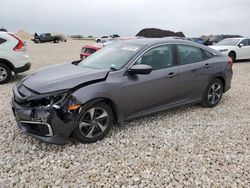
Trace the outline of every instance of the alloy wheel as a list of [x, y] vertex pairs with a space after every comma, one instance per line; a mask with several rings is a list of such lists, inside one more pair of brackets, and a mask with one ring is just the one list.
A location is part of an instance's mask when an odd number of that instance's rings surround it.
[[102, 108], [98, 107], [93, 107], [84, 113], [81, 119], [81, 123], [79, 125], [79, 130], [82, 135], [83, 136], [87, 138], [95, 138], [101, 135], [107, 128], [109, 123], [109, 119], [107, 111]]
[[216, 83], [218, 82], [214, 83], [213, 83], [209, 89], [208, 94], [208, 101], [213, 105], [219, 102], [220, 99], [222, 95], [222, 85], [221, 87], [220, 83]]
[[0, 81], [2, 81], [6, 79], [7, 77], [7, 70], [5, 68], [1, 67], [0, 68]]

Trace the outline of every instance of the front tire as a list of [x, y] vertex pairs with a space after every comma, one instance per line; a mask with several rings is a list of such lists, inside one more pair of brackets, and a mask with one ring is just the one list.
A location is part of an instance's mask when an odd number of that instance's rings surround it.
[[0, 63], [0, 84], [3, 84], [7, 82], [11, 79], [12, 73], [8, 66], [4, 65], [6, 64]]
[[82, 115], [78, 127], [74, 130], [73, 134], [75, 138], [79, 141], [83, 143], [92, 143], [102, 139], [107, 135], [111, 128], [113, 124], [113, 114], [112, 110], [110, 106], [104, 103], [97, 103], [85, 110], [85, 111]]
[[236, 60], [236, 53], [234, 52], [230, 52], [228, 55], [233, 61], [234, 63]]
[[219, 79], [213, 79], [209, 84], [205, 91], [203, 95], [203, 97], [201, 105], [204, 107], [215, 107], [220, 101], [222, 97], [223, 93], [223, 89], [224, 87], [222, 81]]

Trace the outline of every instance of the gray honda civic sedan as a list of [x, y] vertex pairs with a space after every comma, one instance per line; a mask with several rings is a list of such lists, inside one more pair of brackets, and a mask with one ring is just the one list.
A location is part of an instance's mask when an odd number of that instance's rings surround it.
[[26, 77], [17, 84], [13, 90], [12, 108], [18, 125], [22, 132], [49, 143], [60, 144], [65, 144], [70, 136], [84, 143], [91, 143], [101, 139], [108, 133], [113, 125], [141, 116], [157, 112], [182, 105], [199, 103], [205, 107], [215, 107], [220, 101], [223, 94], [230, 89], [232, 76], [232, 60], [218, 52], [205, 46], [181, 39], [139, 39], [135, 40], [117, 42], [102, 49], [82, 61], [50, 66]]

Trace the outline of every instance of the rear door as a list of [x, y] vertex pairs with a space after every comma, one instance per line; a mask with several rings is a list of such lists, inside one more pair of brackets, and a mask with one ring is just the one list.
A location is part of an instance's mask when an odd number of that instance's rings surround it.
[[[213, 68], [213, 64], [209, 62], [208, 58], [205, 58], [206, 55], [203, 50], [197, 47], [192, 46], [184, 44], [179, 44], [181, 45], [176, 45], [177, 54], [178, 58], [178, 73], [179, 81], [177, 95], [177, 99], [179, 102], [183, 102], [187, 101], [188, 102], [197, 100], [201, 98], [205, 88], [207, 87], [208, 81], [210, 76]], [[209, 52], [207, 52], [207, 56], [211, 55], [212, 56], [214, 55]]]

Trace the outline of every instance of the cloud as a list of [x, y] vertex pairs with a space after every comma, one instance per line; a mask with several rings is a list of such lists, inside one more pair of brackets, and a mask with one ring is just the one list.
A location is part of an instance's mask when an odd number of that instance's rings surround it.
[[182, 31], [188, 36], [199, 36], [203, 34], [220, 34], [222, 33], [237, 34], [248, 36], [250, 32], [250, 26], [247, 24], [250, 17], [250, 13], [249, 9], [250, 5], [250, 0], [202, 0], [177, 0], [173, 1], [159, 0], [101, 0], [97, 1], [75, 0], [45, 0], [41, 1], [35, 0], [21, 0], [23, 1], [8, 0], [0, 3], [0, 26], [3, 25], [11, 31], [15, 32], [20, 29], [24, 29], [30, 32], [61, 32], [96, 36], [104, 34], [110, 34], [117, 33], [123, 35], [135, 35], [141, 29], [147, 27], [155, 27], [163, 29], [169, 29], [175, 31]]

